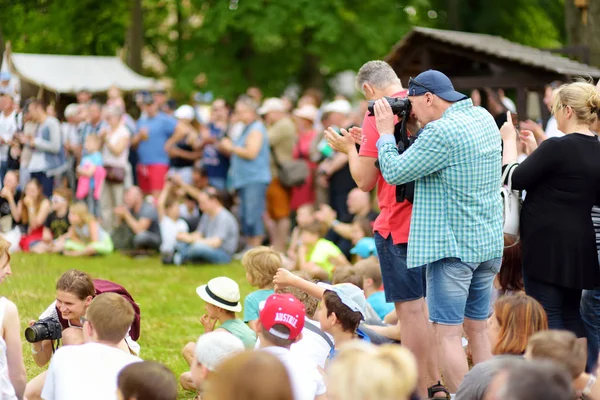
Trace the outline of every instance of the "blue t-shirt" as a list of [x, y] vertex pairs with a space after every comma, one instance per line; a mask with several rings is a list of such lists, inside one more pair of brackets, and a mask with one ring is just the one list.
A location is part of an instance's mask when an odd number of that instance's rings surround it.
[[169, 165], [169, 158], [167, 153], [164, 148], [166, 142], [173, 134], [178, 122], [175, 118], [166, 114], [159, 112], [155, 117], [141, 117], [136, 126], [138, 131], [146, 127], [148, 131], [148, 139], [140, 142], [137, 149], [138, 158], [141, 165], [149, 165], [156, 164]]
[[[363, 332], [360, 328], [357, 328], [356, 333], [358, 337], [358, 339], [370, 343], [371, 341], [368, 335]], [[338, 351], [333, 347], [330, 352], [328, 357], [328, 361], [330, 361], [334, 359], [337, 354]]]
[[[96, 167], [102, 167], [103, 165], [103, 160], [101, 152], [98, 151], [90, 154], [83, 155], [79, 166], [92, 165]], [[95, 181], [93, 175], [90, 179], [90, 189], [93, 189], [95, 185], [94, 186]]]
[[[217, 151], [216, 147], [213, 145], [208, 145], [204, 147], [202, 163], [208, 177], [213, 178], [227, 178], [229, 167], [229, 158]], [[224, 137], [224, 132], [211, 122], [208, 126], [211, 137], [217, 138], [219, 140]]]
[[270, 289], [262, 289], [251, 293], [244, 298], [243, 311], [243, 319], [245, 323], [259, 319], [259, 304], [267, 299], [270, 295], [274, 294], [274, 290]]
[[385, 295], [383, 291], [378, 291], [367, 298], [367, 301], [372, 307], [380, 318], [383, 320], [385, 316], [394, 310], [394, 303], [386, 303]]

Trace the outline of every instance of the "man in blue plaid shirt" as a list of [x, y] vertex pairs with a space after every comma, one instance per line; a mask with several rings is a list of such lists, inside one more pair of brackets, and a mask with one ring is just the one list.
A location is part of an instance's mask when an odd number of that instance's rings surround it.
[[491, 346], [486, 332], [494, 277], [499, 272], [503, 250], [501, 187], [501, 137], [493, 117], [483, 108], [473, 106], [472, 101], [455, 90], [448, 77], [439, 71], [429, 70], [410, 80], [408, 97], [412, 105], [411, 116], [417, 120], [423, 128], [414, 144], [402, 154], [398, 153], [394, 136], [394, 115], [386, 99], [377, 100], [374, 108], [378, 130], [381, 135], [378, 144], [380, 168], [385, 181], [396, 186], [416, 180], [413, 210], [408, 246], [408, 268], [427, 265], [427, 302], [431, 319], [434, 323], [440, 351], [443, 376], [449, 390], [454, 394], [468, 369], [461, 341], [463, 326], [470, 341], [474, 363], [479, 363], [491, 357]]

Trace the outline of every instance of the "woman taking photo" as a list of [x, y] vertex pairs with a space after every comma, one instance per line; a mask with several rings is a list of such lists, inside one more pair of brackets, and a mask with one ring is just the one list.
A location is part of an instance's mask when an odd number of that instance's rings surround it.
[[112, 231], [115, 226], [113, 211], [116, 207], [123, 204], [124, 198], [124, 183], [128, 168], [129, 161], [130, 133], [124, 123], [122, 108], [114, 105], [105, 107], [106, 119], [109, 126], [107, 130], [101, 132], [100, 136], [103, 142], [102, 151], [102, 157], [105, 169], [107, 173], [102, 192], [100, 201], [102, 212], [102, 217], [105, 229]]
[[93, 215], [90, 214], [84, 202], [79, 202], [72, 205], [69, 209], [69, 221], [71, 225], [64, 246], [65, 250], [63, 254], [66, 256], [81, 256], [104, 255], [110, 254], [114, 249], [112, 240], [110, 236], [100, 225]]
[[22, 236], [19, 244], [23, 252], [28, 252], [31, 246], [36, 242], [42, 240], [43, 234], [44, 224], [51, 210], [51, 205], [48, 199], [43, 196], [43, 189], [40, 183], [37, 179], [32, 179], [25, 187], [25, 195], [18, 205], [19, 222], [25, 232]]
[[501, 129], [504, 148], [503, 160], [504, 168], [514, 168], [512, 175], [512, 188], [516, 190], [526, 190], [527, 194], [521, 210], [520, 225], [523, 265], [523, 276], [526, 293], [539, 301], [546, 311], [550, 329], [567, 329], [581, 337], [586, 334], [580, 313], [582, 289], [591, 289], [600, 286], [600, 270], [591, 213], [592, 206], [600, 201], [600, 144], [590, 128], [597, 120], [600, 109], [600, 95], [592, 84], [579, 82], [561, 86], [555, 94], [552, 110], [561, 131], [565, 133], [564, 137], [545, 140], [538, 148], [533, 134], [529, 131], [521, 131], [520, 137], [530, 151], [534, 150], [528, 158], [520, 164], [516, 164], [517, 155], [516, 142], [517, 133], [511, 123], [505, 124]]

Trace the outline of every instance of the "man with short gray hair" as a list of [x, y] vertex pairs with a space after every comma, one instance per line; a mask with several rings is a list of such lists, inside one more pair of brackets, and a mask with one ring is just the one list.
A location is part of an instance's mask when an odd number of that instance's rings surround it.
[[[377, 250], [380, 261], [386, 301], [394, 303], [399, 322], [402, 327], [402, 343], [415, 354], [418, 363], [420, 380], [419, 385], [419, 395], [431, 397], [444, 394], [445, 388], [439, 384], [438, 356], [433, 335], [428, 333], [433, 330], [427, 318], [427, 306], [424, 299], [426, 292], [426, 266], [411, 269], [407, 269], [407, 256], [408, 240], [412, 210], [412, 204], [410, 200], [397, 201], [396, 186], [388, 184], [375, 164], [378, 158], [378, 151], [376, 144], [379, 137], [374, 117], [367, 114], [364, 118], [361, 132], [360, 128], [353, 128], [348, 132], [342, 128], [341, 135], [330, 129], [325, 134], [332, 147], [341, 152], [347, 153], [352, 176], [361, 190], [372, 191], [377, 184], [377, 199], [381, 211], [373, 226]], [[359, 71], [355, 83], [369, 101], [387, 97], [406, 97], [407, 93], [392, 67], [384, 61], [376, 60], [365, 63]], [[361, 142], [360, 152], [356, 150], [355, 142]], [[431, 379], [427, 383], [425, 377]]]

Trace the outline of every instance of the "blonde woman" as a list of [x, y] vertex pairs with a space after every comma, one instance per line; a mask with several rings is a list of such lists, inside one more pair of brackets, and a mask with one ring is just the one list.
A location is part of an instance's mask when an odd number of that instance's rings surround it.
[[70, 206], [69, 213], [69, 221], [71, 226], [67, 235], [67, 239], [64, 246], [65, 250], [63, 254], [67, 256], [81, 256], [104, 255], [110, 254], [113, 250], [113, 243], [110, 236], [100, 225], [93, 215], [91, 215], [85, 203], [79, 202]]
[[409, 350], [398, 345], [387, 345], [377, 346], [361, 341], [353, 341], [343, 346], [329, 366], [327, 380], [328, 396], [330, 400], [409, 400], [417, 387], [417, 367], [415, 358]]

